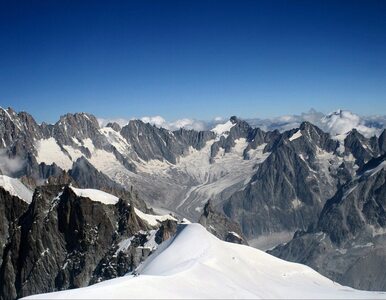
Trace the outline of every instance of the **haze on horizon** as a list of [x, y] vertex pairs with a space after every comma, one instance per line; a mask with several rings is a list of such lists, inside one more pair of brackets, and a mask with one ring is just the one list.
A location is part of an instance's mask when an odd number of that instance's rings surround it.
[[292, 115], [308, 111], [311, 107], [325, 114], [342, 107], [362, 115], [385, 115], [386, 108], [386, 1], [216, 1], [36, 1], [0, 2], [0, 106], [28, 111], [39, 121], [55, 122], [63, 113], [85, 111], [104, 118], [154, 116], [159, 115], [168, 120], [186, 118], [210, 120], [217, 116], [227, 117], [237, 115], [246, 118], [269, 118], [282, 115]]

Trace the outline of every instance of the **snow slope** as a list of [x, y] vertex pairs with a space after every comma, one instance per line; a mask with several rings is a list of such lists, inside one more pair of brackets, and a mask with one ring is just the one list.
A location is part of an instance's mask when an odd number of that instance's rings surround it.
[[93, 201], [100, 202], [107, 205], [111, 204], [112, 205], [116, 204], [119, 200], [119, 198], [115, 196], [105, 192], [99, 190], [93, 189], [82, 189], [71, 187], [72, 191], [79, 197], [89, 198]]
[[33, 195], [33, 192], [29, 189], [18, 179], [9, 177], [5, 175], [0, 175], [0, 186], [2, 187], [12, 195], [17, 197], [23, 200], [28, 203], [31, 203]]
[[54, 163], [64, 170], [68, 170], [71, 169], [73, 162], [62, 150], [56, 141], [52, 136], [51, 138], [39, 140], [36, 142], [36, 146], [37, 154], [36, 159], [39, 164], [43, 162], [49, 165]]
[[46, 294], [31, 296], [31, 299], [103, 299], [112, 298], [116, 299], [145, 298], [149, 299], [174, 298], [284, 298], [365, 298], [370, 299], [381, 298], [386, 299], [386, 293], [358, 291], [335, 283], [310, 268], [303, 265], [287, 262], [250, 247], [228, 243], [219, 240], [209, 233], [199, 224], [184, 225], [176, 237], [161, 244], [157, 250], [138, 270], [139, 276], [127, 276], [107, 281], [84, 288]]
[[219, 124], [214, 127], [214, 128], [210, 130], [215, 133], [219, 136], [223, 135], [224, 136], [226, 137], [232, 127], [236, 125], [236, 123], [232, 123], [230, 120], [223, 124]]
[[294, 133], [289, 139], [289, 141], [292, 141], [297, 139], [301, 137], [302, 135], [302, 133], [300, 129]]
[[160, 224], [160, 223], [169, 219], [170, 220], [177, 221], [177, 219], [176, 219], [170, 215], [156, 215], [146, 214], [139, 210], [135, 208], [135, 214], [140, 218], [145, 221], [150, 225], [152, 226], [156, 226]]

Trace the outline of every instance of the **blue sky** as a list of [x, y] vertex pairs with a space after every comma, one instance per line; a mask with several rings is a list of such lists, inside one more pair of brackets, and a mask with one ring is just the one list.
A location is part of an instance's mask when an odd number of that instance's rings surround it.
[[303, 112], [313, 108], [326, 113], [339, 108], [348, 109], [360, 114], [386, 114], [386, 1], [169, 1], [0, 1], [0, 106], [29, 111], [39, 121], [53, 122], [66, 112], [86, 111], [105, 118], [160, 115], [170, 120], [186, 117], [200, 119], [210, 119], [216, 116], [269, 117]]

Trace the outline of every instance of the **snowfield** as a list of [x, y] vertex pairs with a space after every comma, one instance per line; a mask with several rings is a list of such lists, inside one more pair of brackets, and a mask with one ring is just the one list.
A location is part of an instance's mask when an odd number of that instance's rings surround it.
[[28, 203], [31, 203], [33, 195], [33, 191], [32, 191], [28, 188], [18, 179], [9, 177], [5, 175], [0, 175], [0, 186], [4, 188], [7, 191], [13, 196], [15, 196]]
[[116, 299], [205, 298], [228, 298], [319, 298], [339, 298], [386, 299], [386, 293], [360, 291], [337, 284], [304, 265], [287, 262], [250, 247], [221, 241], [209, 233], [199, 224], [181, 225], [179, 233], [173, 238], [160, 245], [156, 252], [137, 269], [138, 276], [129, 275], [83, 288], [59, 292], [31, 296], [27, 299]]
[[83, 189], [75, 188], [71, 186], [71, 190], [79, 197], [89, 198], [91, 200], [96, 202], [100, 202], [107, 205], [115, 205], [119, 200], [119, 198], [115, 196], [105, 192], [99, 190], [93, 189]]
[[223, 124], [219, 124], [214, 127], [214, 128], [210, 130], [215, 133], [219, 136], [222, 136], [227, 137], [227, 134], [231, 129], [233, 127], [237, 124], [236, 123], [232, 123], [230, 120]]
[[156, 226], [160, 224], [160, 222], [162, 222], [168, 220], [177, 221], [177, 219], [176, 219], [170, 215], [156, 215], [146, 214], [136, 208], [134, 208], [135, 214], [140, 218], [145, 221], [151, 226]]

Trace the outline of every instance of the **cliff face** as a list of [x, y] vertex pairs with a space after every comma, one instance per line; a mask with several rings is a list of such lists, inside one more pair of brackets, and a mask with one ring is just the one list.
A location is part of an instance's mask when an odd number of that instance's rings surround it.
[[[37, 293], [82, 287], [102, 280], [121, 276], [135, 269], [141, 261], [147, 257], [154, 249], [156, 242], [151, 247], [146, 245], [155, 235], [162, 224], [152, 225], [136, 215], [134, 205], [130, 205], [122, 199], [115, 204], [105, 204], [86, 197], [79, 196], [68, 186], [46, 186], [37, 188], [32, 201], [30, 205], [20, 204], [17, 198], [9, 198], [7, 193], [2, 193], [2, 204], [7, 203], [6, 209], [0, 211], [9, 220], [14, 220], [8, 227], [8, 238], [2, 233], [2, 241], [5, 241], [0, 272], [1, 290], [1, 299], [13, 299]], [[160, 235], [159, 243], [163, 241], [162, 235]]]
[[342, 284], [365, 290], [386, 290], [386, 277], [384, 271], [386, 264], [386, 167], [385, 155], [370, 161], [361, 169], [353, 180], [342, 186], [332, 198], [327, 201], [317, 221], [307, 231], [297, 232], [292, 240], [286, 244], [278, 246], [269, 253], [284, 259], [309, 265], [322, 274]]

